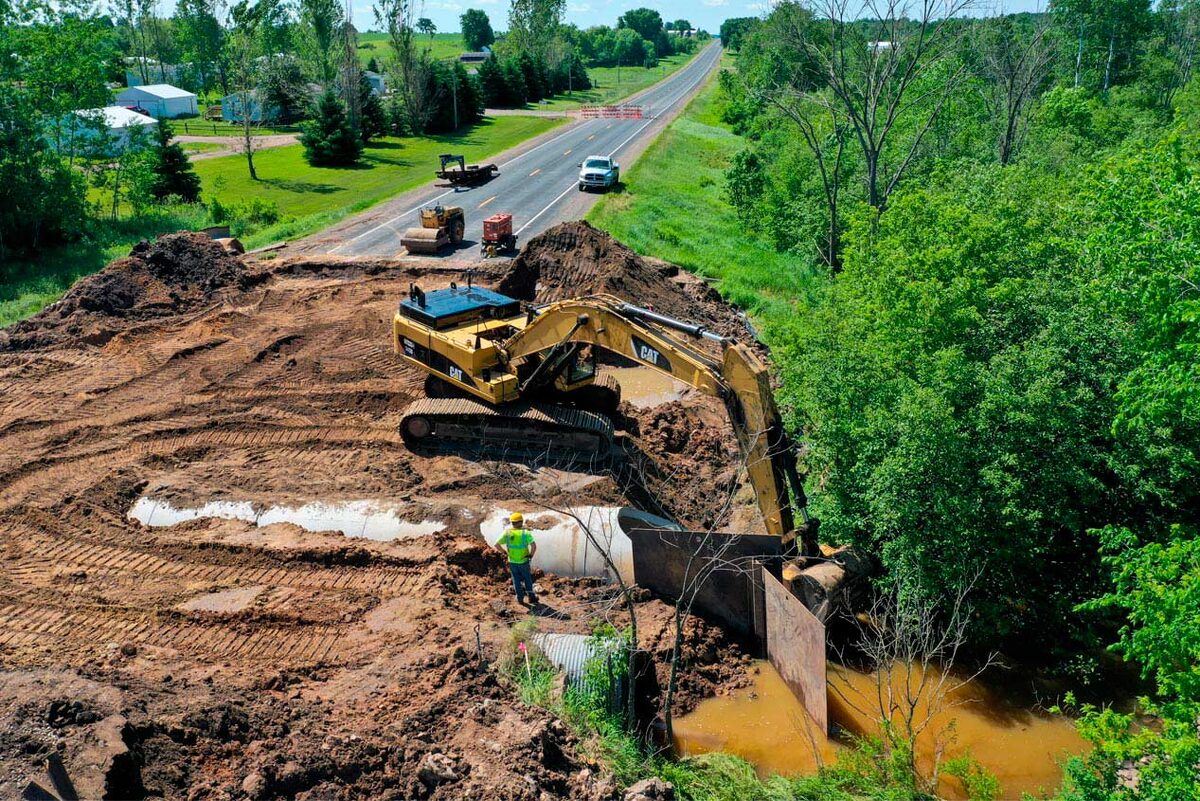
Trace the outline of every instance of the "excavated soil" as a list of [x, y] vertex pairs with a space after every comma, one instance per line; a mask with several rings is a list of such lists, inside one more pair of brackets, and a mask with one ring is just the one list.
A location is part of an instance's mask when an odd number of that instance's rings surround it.
[[[653, 505], [691, 526], [727, 517], [723, 495], [736, 491], [736, 445], [719, 403], [692, 394], [654, 409], [624, 408], [631, 446], [645, 455], [643, 475], [634, 484], [614, 474], [519, 466], [505, 470], [453, 456], [417, 456], [404, 448], [395, 430], [404, 406], [422, 396], [423, 375], [399, 363], [390, 350], [390, 316], [413, 280], [432, 290], [459, 276], [421, 264], [234, 258], [201, 236], [163, 236], [87, 279], [42, 313], [0, 333], [0, 798], [18, 797], [33, 784], [60, 797], [271, 798], [594, 799], [620, 797], [619, 788], [579, 755], [563, 725], [518, 701], [495, 667], [511, 626], [526, 613], [510, 599], [501, 557], [483, 546], [478, 523], [492, 509], [592, 503]], [[701, 282], [643, 259], [581, 222], [536, 237], [510, 268], [482, 264], [475, 280], [539, 300], [580, 292], [609, 292], [736, 336], [746, 336], [742, 320]], [[239, 520], [203, 519], [150, 529], [127, 516], [132, 504], [145, 494], [183, 508], [218, 501], [271, 505], [373, 500], [403, 506], [409, 519], [442, 524], [439, 534], [386, 542], [309, 532], [284, 522], [262, 527]], [[744, 656], [717, 631], [697, 621], [687, 630], [680, 710], [736, 679]], [[545, 630], [584, 632], [614, 604], [610, 591], [590, 581], [543, 577]], [[669, 608], [649, 599], [640, 605], [644, 644], [661, 660], [670, 652]]]

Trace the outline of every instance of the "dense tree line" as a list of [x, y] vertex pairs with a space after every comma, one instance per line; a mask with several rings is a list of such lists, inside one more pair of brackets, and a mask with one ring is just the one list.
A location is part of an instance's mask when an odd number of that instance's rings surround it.
[[[1101, 649], [1112, 642], [1156, 684], [1147, 710], [1160, 715], [1162, 727], [1139, 728], [1131, 717], [1085, 707], [1083, 732], [1099, 747], [1091, 756], [1071, 761], [1064, 797], [1077, 801], [1184, 798], [1197, 786], [1200, 645], [1198, 515], [1200, 511], [1200, 166], [1200, 83], [1192, 73], [1200, 31], [1200, 3], [1061, 1], [1045, 13], [988, 18], [828, 19], [805, 4], [780, 3], [764, 19], [727, 20], [721, 38], [738, 51], [737, 69], [722, 75], [724, 119], [748, 140], [727, 174], [727, 195], [747, 228], [822, 267], [826, 277], [767, 328], [783, 373], [783, 398], [801, 435], [823, 535], [859, 546], [879, 559], [884, 575], [915, 591], [953, 598], [953, 587], [972, 586], [972, 641], [1047, 667], [1084, 685], [1100, 681]], [[1136, 794], [1118, 771], [1140, 764]]]

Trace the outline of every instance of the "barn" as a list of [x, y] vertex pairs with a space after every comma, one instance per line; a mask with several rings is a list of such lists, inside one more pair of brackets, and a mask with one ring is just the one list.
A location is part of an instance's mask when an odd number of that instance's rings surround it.
[[198, 114], [197, 94], [167, 84], [151, 84], [127, 88], [117, 96], [117, 104], [129, 108], [140, 108], [156, 119], [170, 119]]

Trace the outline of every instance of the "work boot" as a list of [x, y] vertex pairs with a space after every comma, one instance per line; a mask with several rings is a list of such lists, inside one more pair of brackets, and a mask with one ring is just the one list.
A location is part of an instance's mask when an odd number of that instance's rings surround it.
[[539, 604], [539, 600], [536, 595], [530, 595], [530, 605], [535, 606]]

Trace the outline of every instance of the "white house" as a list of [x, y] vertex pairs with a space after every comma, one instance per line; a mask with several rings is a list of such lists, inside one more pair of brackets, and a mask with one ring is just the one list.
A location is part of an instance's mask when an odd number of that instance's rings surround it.
[[117, 95], [117, 103], [127, 107], [139, 107], [146, 110], [154, 119], [168, 119], [198, 114], [197, 94], [166, 84], [149, 84], [126, 89]]
[[105, 108], [86, 109], [73, 112], [67, 119], [63, 126], [63, 149], [80, 149], [100, 136], [107, 136], [111, 145], [107, 150], [111, 152], [122, 150], [129, 142], [135, 131], [142, 130], [147, 137], [152, 136], [157, 123], [155, 119], [120, 106], [110, 106]]

